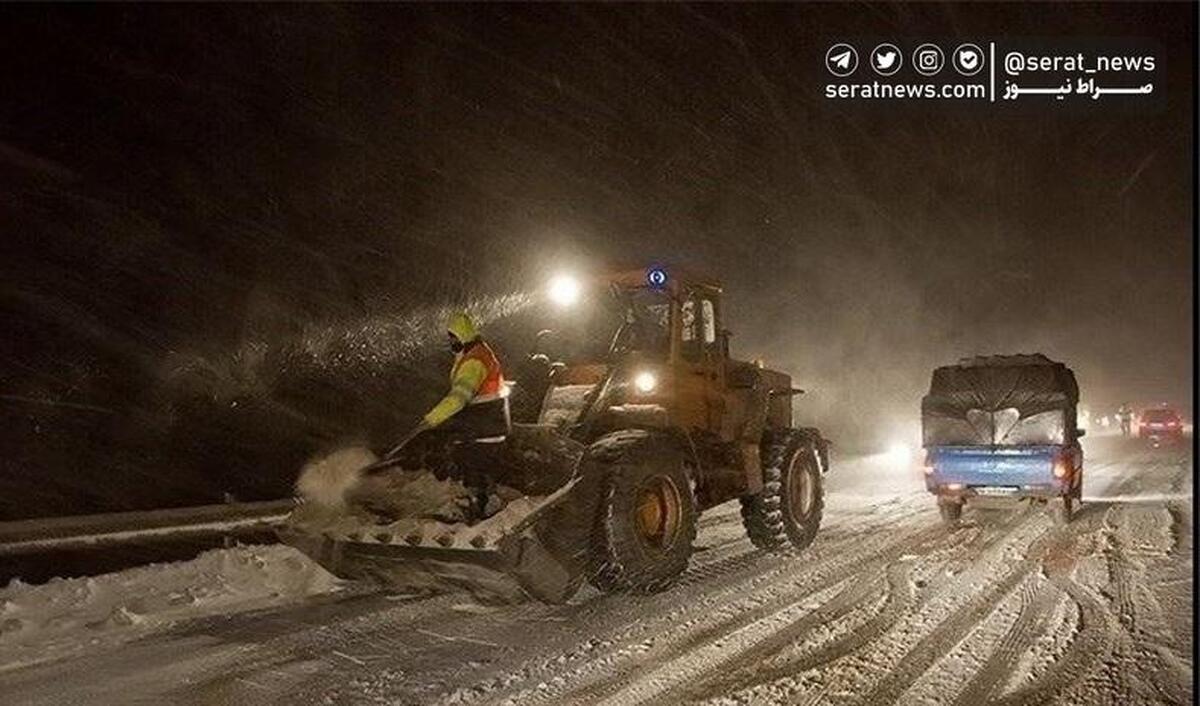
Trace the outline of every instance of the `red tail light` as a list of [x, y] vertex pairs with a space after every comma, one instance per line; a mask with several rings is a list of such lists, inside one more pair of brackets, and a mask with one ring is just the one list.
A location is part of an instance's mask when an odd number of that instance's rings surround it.
[[1069, 456], [1061, 456], [1054, 462], [1053, 471], [1054, 478], [1064, 478], [1069, 474], [1071, 469], [1070, 460]]

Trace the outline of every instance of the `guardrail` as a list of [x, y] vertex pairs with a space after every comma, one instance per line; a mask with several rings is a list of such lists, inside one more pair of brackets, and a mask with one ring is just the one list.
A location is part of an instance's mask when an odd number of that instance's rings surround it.
[[263, 533], [285, 518], [295, 505], [294, 499], [272, 501], [235, 503], [145, 511], [137, 511], [0, 522], [0, 557], [13, 557], [59, 551], [93, 550], [130, 544], [146, 544], [164, 540], [197, 540]]

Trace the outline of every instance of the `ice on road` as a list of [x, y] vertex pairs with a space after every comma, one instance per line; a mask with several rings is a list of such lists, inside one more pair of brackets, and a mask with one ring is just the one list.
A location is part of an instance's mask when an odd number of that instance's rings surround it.
[[[6, 702], [26, 704], [108, 703], [237, 704], [903, 704], [1058, 703], [1171, 704], [1192, 702], [1192, 460], [1189, 447], [1152, 449], [1135, 441], [1104, 437], [1086, 440], [1085, 504], [1072, 523], [1060, 528], [1039, 508], [967, 510], [960, 528], [945, 529], [915, 467], [906, 468], [892, 455], [833, 461], [825, 520], [814, 546], [797, 556], [783, 558], [754, 551], [741, 528], [736, 503], [704, 515], [693, 564], [676, 587], [652, 596], [604, 596], [586, 589], [568, 605], [480, 606], [462, 598], [327, 592], [316, 583], [307, 597], [281, 592], [275, 603], [229, 602], [211, 617], [164, 614], [156, 630], [146, 629], [99, 649], [83, 648], [31, 666], [6, 648], [0, 688]], [[87, 636], [77, 625], [63, 625], [59, 637]], [[6, 599], [4, 612], [20, 606], [20, 599]], [[0, 633], [0, 647], [15, 639], [8, 631]], [[129, 591], [150, 590], [150, 584], [132, 583]]]

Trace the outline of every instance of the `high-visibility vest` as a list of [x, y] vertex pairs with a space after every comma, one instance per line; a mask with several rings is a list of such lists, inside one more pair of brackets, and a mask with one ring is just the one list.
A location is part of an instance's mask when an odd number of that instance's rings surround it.
[[499, 360], [487, 343], [481, 340], [476, 340], [470, 344], [457, 358], [451, 372], [451, 382], [455, 381], [460, 366], [469, 360], [476, 360], [483, 364], [487, 372], [485, 378], [469, 404], [475, 404], [492, 401], [507, 395], [507, 389]]

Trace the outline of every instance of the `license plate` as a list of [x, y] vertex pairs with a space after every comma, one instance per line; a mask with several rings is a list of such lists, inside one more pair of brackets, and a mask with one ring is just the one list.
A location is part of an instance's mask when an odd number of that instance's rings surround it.
[[988, 487], [977, 487], [973, 489], [977, 495], [990, 496], [1004, 496], [1014, 494], [1018, 492], [1018, 488], [1009, 486], [995, 487]]

